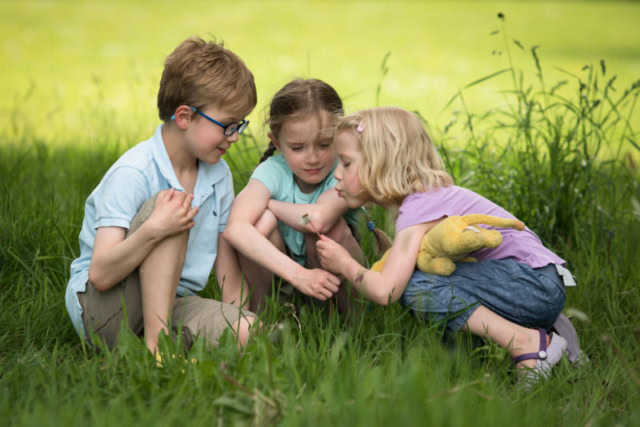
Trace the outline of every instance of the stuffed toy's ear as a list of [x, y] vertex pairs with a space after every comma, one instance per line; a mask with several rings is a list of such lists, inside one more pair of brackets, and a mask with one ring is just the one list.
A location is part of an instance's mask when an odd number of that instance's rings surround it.
[[375, 263], [373, 265], [370, 270], [376, 272], [381, 272], [388, 257], [390, 252], [389, 248], [384, 254], [382, 258]]

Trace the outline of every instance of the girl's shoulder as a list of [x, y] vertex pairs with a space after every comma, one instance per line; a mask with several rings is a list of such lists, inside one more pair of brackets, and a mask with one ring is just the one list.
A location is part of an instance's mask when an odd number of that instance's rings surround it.
[[484, 199], [476, 193], [467, 189], [453, 185], [449, 186], [443, 187], [424, 192], [413, 193], [405, 197], [399, 209], [396, 224], [396, 231], [412, 225], [434, 221], [447, 216], [463, 215], [484, 204]]
[[416, 203], [439, 203], [440, 200], [445, 200], [453, 198], [470, 198], [481, 197], [476, 193], [465, 188], [454, 185], [444, 187], [440, 187], [428, 191], [411, 193], [405, 197], [401, 205], [404, 206]]

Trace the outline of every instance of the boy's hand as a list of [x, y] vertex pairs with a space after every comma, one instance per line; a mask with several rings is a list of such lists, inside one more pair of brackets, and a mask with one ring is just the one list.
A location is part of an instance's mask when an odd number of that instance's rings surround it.
[[198, 211], [198, 207], [191, 207], [193, 195], [183, 192], [177, 191], [172, 188], [159, 194], [156, 200], [155, 206], [150, 218], [147, 222], [160, 232], [158, 233], [165, 238], [188, 230], [194, 226], [194, 218]]
[[350, 259], [351, 256], [345, 248], [331, 239], [324, 235], [320, 235], [320, 239], [317, 241], [316, 246], [319, 260], [323, 268], [335, 273], [344, 275], [344, 261]]
[[303, 275], [299, 276], [299, 280], [296, 281], [296, 288], [303, 293], [322, 301], [330, 298], [338, 291], [340, 283], [340, 279], [334, 275], [321, 269], [306, 269]]

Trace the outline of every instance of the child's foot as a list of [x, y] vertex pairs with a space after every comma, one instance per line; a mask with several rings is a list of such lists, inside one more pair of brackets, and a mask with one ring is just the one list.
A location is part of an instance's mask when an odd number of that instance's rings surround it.
[[529, 360], [535, 361], [535, 365], [524, 367], [519, 369], [519, 378], [518, 383], [522, 385], [525, 389], [529, 389], [542, 378], [548, 378], [551, 370], [562, 358], [567, 348], [567, 341], [562, 337], [553, 332], [547, 340], [548, 336], [544, 329], [539, 329], [540, 343], [538, 352], [523, 354], [513, 358], [513, 360], [516, 364]]
[[570, 362], [579, 366], [581, 366], [589, 362], [588, 356], [580, 349], [579, 340], [575, 329], [569, 318], [562, 314], [560, 315], [554, 324], [552, 330], [565, 339], [568, 344], [565, 352]]

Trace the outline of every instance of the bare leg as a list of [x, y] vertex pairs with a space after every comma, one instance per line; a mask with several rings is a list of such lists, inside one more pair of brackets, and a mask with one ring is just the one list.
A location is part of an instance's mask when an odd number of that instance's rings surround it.
[[243, 317], [236, 322], [231, 326], [237, 341], [238, 350], [242, 350], [242, 349], [247, 343], [251, 335], [250, 330], [253, 324], [256, 319], [255, 317]]
[[[271, 271], [261, 266], [238, 252], [238, 256], [244, 279], [250, 285], [251, 291], [249, 310], [258, 314], [264, 310], [264, 300], [271, 290], [273, 279], [273, 275]], [[270, 210], [266, 210], [265, 212], [255, 225], [258, 231], [269, 239], [280, 251], [285, 252], [286, 246], [277, 226], [277, 219]]]
[[166, 238], [157, 245], [142, 263], [139, 268], [145, 338], [147, 346], [152, 353], [156, 353], [158, 334], [162, 331], [168, 334], [169, 317], [174, 303], [177, 288], [183, 267], [187, 246], [188, 231], [180, 234]]
[[[346, 249], [352, 257], [362, 265], [366, 265], [364, 255], [360, 246], [353, 235], [349, 227], [344, 219], [340, 219], [327, 234], [327, 236], [338, 243]], [[355, 307], [353, 303], [358, 294], [353, 286], [349, 289], [345, 286], [341, 286], [335, 296], [340, 313], [350, 313]], [[318, 259], [316, 248], [317, 236], [314, 234], [307, 234], [305, 237], [307, 258], [308, 262], [312, 268], [322, 268]]]
[[[465, 329], [475, 335], [483, 337], [487, 336], [493, 341], [502, 347], [507, 349], [513, 358], [526, 353], [536, 353], [539, 349], [539, 334], [537, 330], [524, 327], [507, 320], [483, 306], [479, 306], [468, 319], [466, 324]], [[517, 367], [533, 367], [537, 364], [535, 358], [518, 363]], [[547, 337], [547, 345], [549, 345], [549, 337]]]

